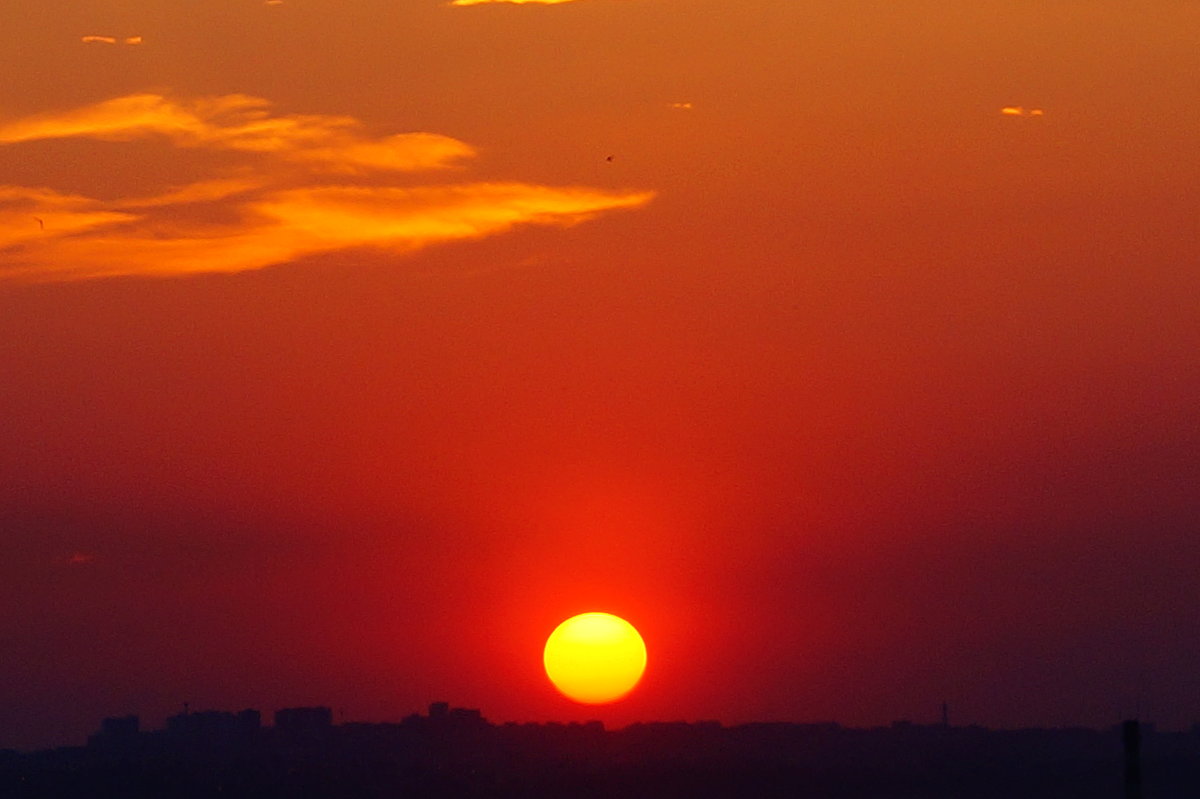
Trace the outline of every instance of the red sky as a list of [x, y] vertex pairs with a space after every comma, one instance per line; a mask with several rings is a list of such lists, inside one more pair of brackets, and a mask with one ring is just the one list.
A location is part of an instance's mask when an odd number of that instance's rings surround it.
[[[138, 712], [152, 727], [178, 709], [330, 704], [350, 720], [393, 720], [438, 699], [481, 708], [491, 720], [650, 719], [933, 721], [946, 700], [955, 723], [1106, 726], [1135, 711], [1169, 728], [1200, 720], [1200, 619], [1194, 593], [1200, 561], [1200, 275], [1196, 2], [1056, 1], [610, 0], [453, 6], [434, 0], [220, 0], [45, 0], [0, 8], [0, 388], [0, 748], [80, 743], [102, 716]], [[559, 698], [541, 672], [541, 644], [559, 620], [590, 609], [620, 613], [642, 630], [650, 655], [645, 681], [621, 704], [586, 709]]]

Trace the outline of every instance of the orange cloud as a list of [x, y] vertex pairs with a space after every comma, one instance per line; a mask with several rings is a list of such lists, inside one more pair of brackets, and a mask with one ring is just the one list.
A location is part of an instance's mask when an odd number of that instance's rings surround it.
[[640, 206], [651, 199], [650, 193], [613, 193], [583, 188], [553, 188], [517, 183], [400, 188], [330, 186], [277, 191], [237, 207], [244, 217], [236, 223], [219, 226], [146, 217], [128, 217], [111, 220], [118, 223], [85, 236], [24, 237], [25, 245], [6, 270], [10, 276], [68, 279], [136, 274], [166, 276], [205, 272], [237, 272], [286, 262], [303, 256], [358, 247], [373, 247], [405, 252], [439, 242], [476, 238], [506, 231], [519, 224], [575, 224], [603, 211]]
[[358, 133], [359, 122], [350, 118], [318, 115], [271, 115], [269, 102], [242, 94], [200, 99], [187, 104], [149, 93], [126, 96], [72, 111], [33, 116], [0, 127], [0, 144], [49, 139], [87, 138], [125, 142], [151, 135], [165, 136], [178, 146], [273, 153], [285, 158], [310, 162], [323, 162], [338, 169], [373, 168], [405, 171], [441, 167], [475, 154], [472, 148], [458, 140], [432, 133], [401, 134], [374, 141]]
[[613, 194], [593, 189], [544, 187], [518, 183], [486, 183], [412, 188], [373, 187], [327, 187], [279, 192], [253, 205], [252, 209], [290, 230], [302, 233], [316, 248], [329, 249], [366, 244], [405, 249], [438, 241], [477, 237], [500, 232], [522, 223], [571, 224], [605, 210], [638, 206], [651, 199], [648, 193]]
[[75, 234], [101, 227], [134, 219], [134, 215], [107, 208], [97, 201], [82, 196], [57, 193], [49, 189], [0, 185], [0, 263], [4, 256], [3, 249], [27, 242], [45, 241], [56, 237]]
[[143, 43], [143, 37], [139, 36], [126, 37], [120, 40], [116, 37], [97, 35], [88, 35], [81, 37], [81, 42], [90, 43], [116, 44], [119, 42], [128, 45], [138, 45]]
[[378, 141], [342, 142], [335, 146], [310, 148], [292, 153], [291, 158], [323, 164], [333, 171], [358, 172], [374, 169], [401, 171], [413, 171], [446, 165], [474, 155], [474, 150], [464, 143], [449, 137], [428, 133], [397, 134]]
[[573, 2], [575, 0], [452, 0], [448, 5], [457, 6], [470, 6], [491, 3], [520, 4], [557, 4], [569, 2]]
[[1039, 108], [1026, 109], [1022, 106], [1006, 106], [1001, 109], [1000, 113], [1005, 116], [1024, 117], [1039, 117], [1044, 115], [1044, 110]]
[[226, 178], [197, 182], [159, 195], [117, 201], [116, 206], [123, 208], [142, 208], [212, 202], [249, 192], [262, 187], [263, 183], [260, 179], [246, 178]]
[[273, 115], [263, 99], [234, 95], [181, 102], [141, 93], [62, 113], [45, 114], [0, 124], [0, 146], [46, 139], [82, 138], [125, 142], [135, 148], [139, 140], [164, 138], [178, 146], [225, 150], [244, 161], [225, 175], [130, 198], [107, 201], [57, 192], [50, 188], [0, 187], [0, 277], [40, 280], [78, 279], [119, 275], [170, 275], [255, 269], [315, 254], [360, 246], [404, 252], [435, 243], [493, 235], [523, 224], [571, 225], [603, 212], [641, 206], [652, 199], [651, 192], [613, 191], [584, 187], [551, 187], [515, 182], [409, 186], [379, 185], [389, 175], [442, 168], [475, 155], [471, 146], [451, 138], [423, 132], [368, 138], [357, 121], [346, 117]]

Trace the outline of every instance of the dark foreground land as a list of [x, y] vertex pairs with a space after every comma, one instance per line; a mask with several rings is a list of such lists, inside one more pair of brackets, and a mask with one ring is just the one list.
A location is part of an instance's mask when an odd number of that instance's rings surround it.
[[[86, 746], [32, 753], [0, 752], [0, 797], [170, 798], [175, 797], [566, 797], [797, 797], [801, 799], [907, 797], [1103, 799], [1136, 796], [1121, 732], [1078, 729], [995, 731], [977, 727], [926, 726], [898, 723], [886, 728], [850, 729], [834, 724], [750, 724], [726, 728], [716, 723], [652, 723], [607, 732], [600, 724], [490, 724], [475, 711], [452, 709], [439, 702], [427, 716], [412, 716], [397, 724], [333, 724], [327, 708], [297, 708], [277, 712], [274, 727], [261, 727], [257, 711], [192, 713], [172, 717], [164, 731], [140, 732], [136, 718], [107, 719]], [[1188, 733], [1156, 733], [1142, 726], [1139, 757], [1145, 799], [1200, 798], [1200, 728]]]

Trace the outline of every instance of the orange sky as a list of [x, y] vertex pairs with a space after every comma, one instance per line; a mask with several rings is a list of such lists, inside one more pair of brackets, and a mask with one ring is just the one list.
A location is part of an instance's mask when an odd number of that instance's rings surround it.
[[[1196, 2], [1065, 2], [592, 0], [531, 2], [50, 0], [0, 5], [0, 415], [1, 681], [18, 689], [0, 708], [0, 749], [80, 741], [102, 715], [138, 712], [152, 725], [177, 708], [332, 704], [352, 719], [392, 719], [443, 698], [499, 719], [835, 719], [852, 725], [935, 719], [944, 700], [963, 724], [1110, 724], [1138, 703], [1166, 727], [1196, 721], [1197, 617], [1200, 276]], [[650, 651], [646, 679], [626, 701], [600, 710], [567, 704], [540, 673], [541, 643], [560, 620], [585, 610], [611, 610], [638, 625]]]

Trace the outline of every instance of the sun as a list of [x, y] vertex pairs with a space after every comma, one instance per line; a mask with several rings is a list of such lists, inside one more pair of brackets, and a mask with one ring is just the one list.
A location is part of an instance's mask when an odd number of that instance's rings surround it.
[[620, 699], [631, 691], [643, 675], [647, 662], [646, 648], [641, 635], [630, 623], [615, 615], [599, 612], [590, 612], [574, 616], [560, 623], [546, 641], [543, 659], [547, 676], [562, 694], [575, 701], [587, 704], [602, 704]]

